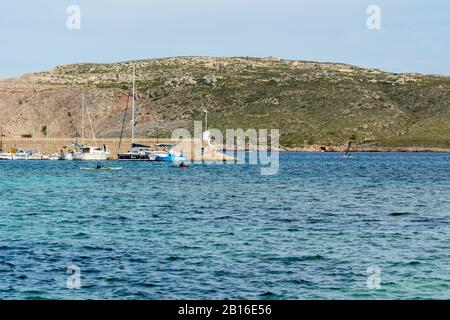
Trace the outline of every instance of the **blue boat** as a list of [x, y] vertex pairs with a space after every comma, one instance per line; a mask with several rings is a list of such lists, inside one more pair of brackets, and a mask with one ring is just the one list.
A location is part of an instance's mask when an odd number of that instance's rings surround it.
[[158, 148], [162, 148], [163, 150], [158, 151], [154, 151], [154, 155], [156, 155], [155, 160], [156, 161], [175, 162], [179, 162], [186, 161], [186, 159], [184, 155], [180, 152], [174, 150], [175, 146], [174, 144], [157, 144], [156, 147]]

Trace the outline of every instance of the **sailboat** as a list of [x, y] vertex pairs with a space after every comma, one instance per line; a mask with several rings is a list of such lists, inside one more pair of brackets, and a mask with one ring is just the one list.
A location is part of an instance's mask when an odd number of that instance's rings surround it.
[[[132, 93], [131, 91], [132, 103], [131, 138], [131, 149], [127, 152], [117, 154], [119, 160], [126, 161], [186, 161], [185, 157], [179, 152], [174, 149], [176, 145], [170, 144], [156, 144], [157, 151], [145, 145], [135, 143], [135, 133], [136, 125], [135, 116], [136, 112], [135, 103], [136, 92], [135, 79], [135, 66], [133, 66]], [[123, 123], [125, 123], [125, 119], [128, 107], [128, 101]], [[122, 131], [120, 141], [122, 140], [123, 132], [123, 124], [122, 126]], [[120, 142], [119, 144], [119, 150], [120, 148]]]
[[[135, 132], [136, 126], [135, 115], [136, 111], [135, 104], [136, 91], [135, 80], [135, 67], [133, 64], [132, 95], [132, 105], [131, 136], [131, 149], [127, 152], [121, 153], [117, 152], [118, 159], [124, 161], [156, 161], [156, 155], [154, 150], [148, 146], [140, 144], [135, 143]], [[128, 102], [127, 107], [125, 111], [124, 124], [128, 106]], [[121, 140], [123, 135], [123, 125], [122, 127]], [[131, 95], [129, 93], [128, 97]], [[120, 149], [120, 142], [119, 147]]]
[[85, 97], [83, 93], [82, 98], [82, 141], [81, 145], [79, 144], [75, 144], [76, 150], [73, 154], [73, 160], [88, 161], [104, 161], [109, 159], [110, 153], [106, 145], [101, 148], [97, 146], [88, 146], [84, 145], [84, 114], [86, 113], [88, 117], [89, 122], [95, 144], [96, 144], [96, 139], [95, 134], [90, 116], [85, 104]]

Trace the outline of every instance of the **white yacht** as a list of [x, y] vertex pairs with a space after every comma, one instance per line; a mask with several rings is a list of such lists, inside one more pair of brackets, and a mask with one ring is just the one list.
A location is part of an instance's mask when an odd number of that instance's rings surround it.
[[39, 153], [27, 152], [22, 149], [17, 149], [13, 148], [10, 152], [4, 152], [0, 153], [0, 160], [44, 160], [43, 155]]
[[105, 144], [102, 148], [95, 146], [88, 146], [84, 145], [84, 114], [87, 114], [91, 129], [94, 142], [96, 141], [96, 139], [93, 127], [91, 118], [86, 106], [85, 105], [85, 97], [83, 93], [82, 98], [82, 145], [75, 144], [76, 150], [72, 155], [73, 160], [84, 161], [104, 161], [109, 159], [110, 153], [107, 146]]
[[90, 161], [106, 161], [110, 157], [110, 153], [107, 148], [106, 145], [103, 149], [98, 147], [90, 146], [81, 146], [78, 150], [73, 153], [73, 160]]
[[45, 158], [46, 157], [42, 154], [38, 152], [34, 153], [35, 152], [30, 152], [29, 151], [27, 160], [44, 160]]
[[61, 155], [57, 153], [55, 153], [50, 155], [49, 156], [49, 160], [54, 161], [62, 160]]
[[0, 153], [0, 160], [13, 160], [13, 154], [8, 152], [4, 152]]
[[16, 153], [12, 153], [12, 160], [28, 160], [29, 154], [23, 150], [22, 149], [18, 149]]

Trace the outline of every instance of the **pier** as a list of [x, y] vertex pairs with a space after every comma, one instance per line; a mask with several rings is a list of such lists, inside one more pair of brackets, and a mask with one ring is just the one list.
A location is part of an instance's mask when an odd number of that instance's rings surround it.
[[[74, 149], [73, 142], [76, 142], [75, 139], [63, 138], [30, 138], [16, 137], [14, 138], [3, 138], [2, 144], [4, 152], [8, 152], [14, 149], [21, 149], [25, 151], [32, 151], [34, 154], [38, 152], [46, 155], [59, 154], [61, 151], [66, 152]], [[218, 150], [206, 148], [203, 154], [196, 153], [194, 147], [195, 139], [178, 140], [167, 138], [135, 138], [134, 143], [146, 145], [152, 147], [161, 143], [178, 145], [178, 147], [183, 153], [187, 159], [192, 160], [214, 161], [219, 160], [233, 160], [234, 158], [228, 157]], [[84, 139], [84, 144], [89, 145], [102, 147], [103, 145], [107, 145], [111, 153], [110, 160], [117, 160], [117, 152], [125, 152], [129, 150], [131, 145], [131, 139], [124, 139], [120, 142], [120, 138], [97, 138], [96, 140], [92, 139]], [[79, 139], [77, 143], [82, 143]], [[203, 143], [198, 141], [197, 143]]]

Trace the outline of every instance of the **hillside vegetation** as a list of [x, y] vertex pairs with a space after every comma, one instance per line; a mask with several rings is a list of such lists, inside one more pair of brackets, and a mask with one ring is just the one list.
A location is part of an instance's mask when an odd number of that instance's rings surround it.
[[[116, 137], [120, 135], [133, 63], [136, 64], [138, 97], [138, 134], [142, 137], [155, 137], [158, 128], [158, 135], [168, 135], [172, 129], [179, 127], [193, 128], [193, 120], [202, 120], [202, 109], [209, 109], [209, 126], [220, 129], [233, 128], [253, 128], [280, 129], [282, 147], [297, 148], [314, 144], [344, 146], [350, 138], [360, 145], [388, 146], [450, 147], [450, 77], [413, 74], [398, 74], [340, 64], [282, 60], [275, 58], [227, 58], [181, 57], [109, 64], [76, 64], [57, 67], [51, 71], [26, 75], [20, 78], [0, 81], [0, 110], [6, 135], [15, 136], [39, 132], [43, 125], [47, 125], [49, 137], [74, 137], [80, 126], [81, 93], [85, 93], [98, 137]], [[129, 132], [129, 117], [124, 128]]]

